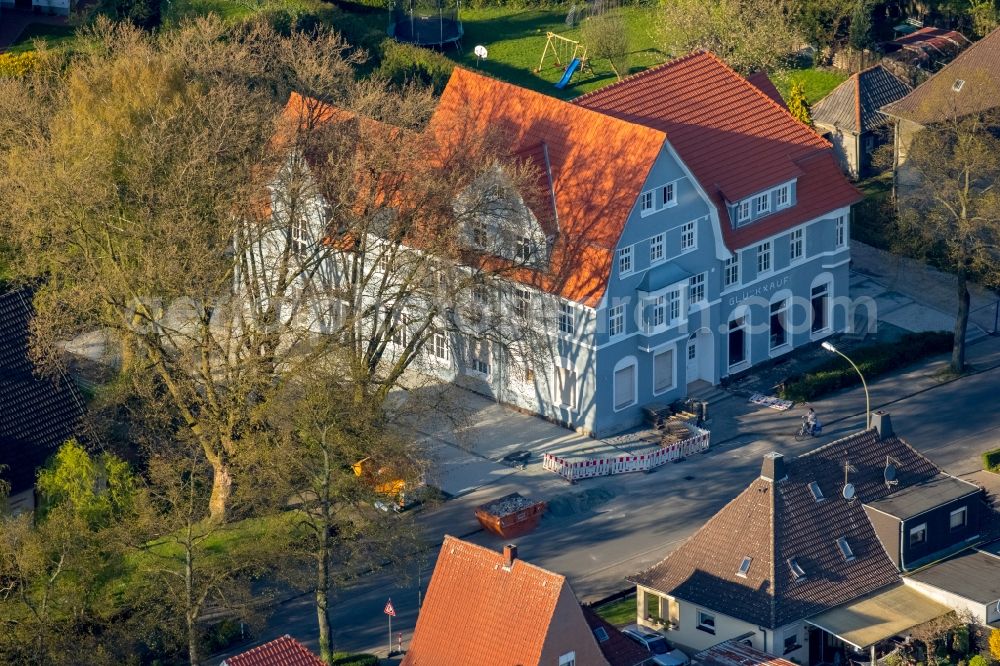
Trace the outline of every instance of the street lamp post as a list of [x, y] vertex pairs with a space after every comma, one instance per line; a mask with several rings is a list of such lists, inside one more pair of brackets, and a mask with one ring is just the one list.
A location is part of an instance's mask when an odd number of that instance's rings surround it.
[[862, 383], [864, 389], [866, 400], [866, 430], [871, 427], [871, 417], [870, 394], [864, 377], [857, 365], [847, 356], [838, 350], [834, 345], [827, 341], [823, 341], [821, 345], [824, 350], [837, 354], [847, 360], [857, 373]]

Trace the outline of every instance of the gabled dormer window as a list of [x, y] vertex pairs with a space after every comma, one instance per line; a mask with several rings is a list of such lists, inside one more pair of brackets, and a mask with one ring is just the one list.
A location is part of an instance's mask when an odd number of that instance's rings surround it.
[[770, 199], [769, 192], [755, 197], [754, 202], [754, 207], [756, 215], [762, 215], [770, 211]]
[[776, 208], [780, 209], [790, 205], [790, 198], [789, 185], [785, 185], [778, 188], [775, 192], [775, 202]]
[[792, 189], [794, 185], [794, 180], [776, 187], [772, 188], [764, 192], [760, 192], [746, 199], [736, 202], [734, 213], [735, 217], [734, 224], [740, 226], [792, 205]]

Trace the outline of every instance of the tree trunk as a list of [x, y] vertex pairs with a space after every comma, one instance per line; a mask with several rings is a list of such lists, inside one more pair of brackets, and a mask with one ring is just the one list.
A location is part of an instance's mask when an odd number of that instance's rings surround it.
[[189, 658], [191, 666], [199, 666], [197, 623], [193, 586], [193, 558], [191, 536], [191, 525], [188, 524], [185, 559], [185, 587], [186, 617]]
[[330, 633], [330, 625], [328, 611], [329, 579], [329, 559], [325, 547], [321, 547], [317, 563], [317, 584], [315, 596], [319, 635], [318, 641], [321, 660], [328, 665], [333, 663], [332, 643]]
[[229, 466], [223, 455], [215, 454], [208, 457], [213, 470], [213, 482], [209, 505], [210, 519], [217, 524], [224, 522], [226, 518], [229, 499], [231, 494], [232, 478]]
[[968, 287], [967, 276], [964, 270], [960, 270], [958, 274], [958, 297], [959, 303], [954, 332], [954, 341], [951, 365], [952, 372], [961, 373], [965, 368], [966, 334], [970, 309], [970, 295]]

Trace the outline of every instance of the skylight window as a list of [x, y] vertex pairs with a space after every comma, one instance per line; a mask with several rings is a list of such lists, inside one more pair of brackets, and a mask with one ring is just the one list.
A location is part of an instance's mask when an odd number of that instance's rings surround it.
[[736, 576], [746, 578], [752, 562], [752, 557], [748, 556], [743, 559]]
[[793, 578], [797, 580], [804, 578], [806, 575], [806, 573], [802, 566], [798, 563], [796, 558], [790, 558], [788, 562]]
[[963, 88], [965, 81], [961, 79], [957, 79], [953, 84], [952, 89], [953, 91], [958, 92]]
[[813, 496], [816, 502], [822, 501], [825, 497], [822, 491], [817, 482], [814, 481], [809, 484], [809, 489]]
[[837, 540], [837, 544], [845, 560], [849, 562], [854, 560], [855, 558], [854, 554], [847, 541], [843, 536]]
[[599, 626], [593, 630], [594, 633], [599, 643], [603, 643], [609, 639], [609, 636], [606, 630], [603, 626]]

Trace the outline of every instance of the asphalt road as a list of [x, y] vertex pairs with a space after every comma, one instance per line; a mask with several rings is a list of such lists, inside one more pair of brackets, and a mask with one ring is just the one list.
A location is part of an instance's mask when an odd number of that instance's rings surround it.
[[[625, 577], [657, 562], [705, 522], [759, 473], [762, 455], [774, 449], [795, 456], [823, 443], [816, 440], [795, 442], [787, 425], [793, 421], [787, 415], [773, 432], [736, 439], [683, 462], [665, 465], [652, 473], [590, 479], [571, 486], [535, 465], [485, 488], [416, 516], [430, 544], [439, 544], [445, 532], [500, 550], [502, 541], [478, 529], [471, 509], [486, 498], [515, 490], [550, 502], [550, 510], [537, 531], [518, 540], [520, 556], [538, 565], [567, 576], [581, 601], [593, 601], [626, 587]], [[980, 453], [1000, 441], [1000, 368], [946, 383], [893, 403], [890, 408], [896, 432], [951, 474], [964, 475], [980, 469]], [[421, 591], [426, 589], [437, 548], [433, 546], [404, 571], [387, 571], [370, 577], [338, 595], [332, 619], [337, 650], [386, 652], [388, 637], [387, 617], [381, 613], [390, 596], [398, 615], [393, 621], [393, 633], [402, 632], [405, 648], [416, 622], [419, 575]], [[315, 648], [316, 624], [310, 596], [306, 595], [279, 605], [259, 637], [264, 641], [287, 633]], [[831, 424], [823, 441], [843, 436], [863, 427], [862, 415]]]

